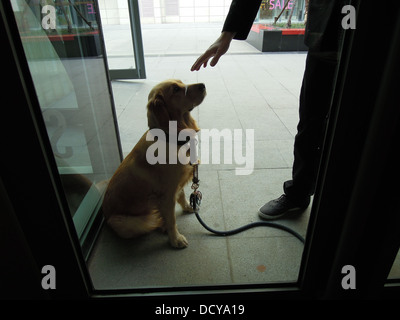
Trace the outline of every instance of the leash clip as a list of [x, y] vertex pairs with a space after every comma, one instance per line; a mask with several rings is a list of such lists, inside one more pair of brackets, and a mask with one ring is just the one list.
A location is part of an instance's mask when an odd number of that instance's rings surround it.
[[190, 205], [195, 212], [197, 212], [199, 211], [202, 198], [202, 194], [201, 192], [196, 190], [190, 196]]
[[193, 168], [193, 176], [191, 189], [193, 189], [194, 190], [190, 196], [190, 205], [195, 212], [199, 211], [202, 198], [202, 193], [196, 189], [200, 188], [199, 187], [199, 183], [200, 181], [198, 178], [198, 168], [199, 162], [195, 162], [197, 163], [192, 164]]
[[195, 190], [197, 190], [198, 189], [200, 180], [198, 178], [198, 168], [199, 162], [195, 162], [197, 163], [191, 164], [193, 167], [193, 173], [192, 184], [191, 188]]

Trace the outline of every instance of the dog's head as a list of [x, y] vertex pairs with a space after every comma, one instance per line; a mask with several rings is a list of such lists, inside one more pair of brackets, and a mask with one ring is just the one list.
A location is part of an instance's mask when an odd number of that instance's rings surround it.
[[201, 83], [197, 84], [185, 85], [179, 80], [167, 80], [155, 86], [149, 94], [147, 108], [148, 125], [150, 129], [156, 128], [167, 129], [169, 125], [169, 121], [177, 121], [178, 131], [188, 128], [199, 131], [196, 122], [190, 114], [194, 107], [198, 106], [203, 100], [206, 95], [205, 85]]

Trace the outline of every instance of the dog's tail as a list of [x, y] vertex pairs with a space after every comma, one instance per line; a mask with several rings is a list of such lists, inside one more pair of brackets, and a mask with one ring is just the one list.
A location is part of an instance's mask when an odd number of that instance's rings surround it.
[[140, 236], [146, 234], [163, 226], [163, 221], [158, 211], [153, 210], [150, 214], [144, 215], [135, 216], [123, 215], [118, 215], [110, 216], [107, 222], [110, 227], [121, 237], [126, 239]]

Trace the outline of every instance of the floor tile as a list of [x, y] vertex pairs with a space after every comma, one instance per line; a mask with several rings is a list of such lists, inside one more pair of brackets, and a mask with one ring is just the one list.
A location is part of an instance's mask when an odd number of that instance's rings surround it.
[[291, 134], [292, 134], [293, 138], [296, 135], [297, 131], [297, 127], [299, 119], [299, 113], [298, 109], [292, 108], [277, 108], [279, 109], [274, 109], [275, 114], [277, 115], [280, 120]]
[[301, 261], [303, 248], [303, 244], [296, 239], [287, 237], [275, 237], [271, 238], [229, 238], [230, 257], [232, 265], [232, 272], [233, 282], [243, 284], [247, 283], [251, 284], [258, 283], [291, 282], [296, 282], [298, 277], [298, 273]]
[[[253, 222], [260, 221], [258, 214], [259, 208], [267, 202], [280, 196], [283, 192], [283, 182], [291, 178], [291, 169], [256, 169], [254, 173], [248, 176], [235, 176], [234, 171], [218, 171], [220, 181], [221, 195], [226, 230], [230, 230]], [[287, 226], [304, 236], [306, 232], [310, 208], [303, 213], [277, 221], [279, 223]], [[234, 236], [235, 237], [265, 237], [290, 236], [287, 232], [278, 229], [267, 227], [258, 227]]]
[[166, 235], [158, 232], [153, 233], [135, 240], [125, 240], [118, 238], [105, 226], [100, 239], [102, 245], [96, 247], [89, 265], [92, 280], [95, 288], [100, 289], [160, 287], [169, 286], [169, 287], [203, 285], [227, 284], [232, 282], [231, 278], [226, 241], [224, 238], [196, 239], [191, 239], [188, 247], [182, 250], [172, 248], [168, 243]]
[[263, 112], [251, 113], [250, 112], [246, 115], [243, 115], [240, 120], [244, 129], [254, 129], [255, 133], [255, 140], [284, 140], [293, 139], [293, 135], [287, 128], [274, 111], [270, 108], [264, 108]]

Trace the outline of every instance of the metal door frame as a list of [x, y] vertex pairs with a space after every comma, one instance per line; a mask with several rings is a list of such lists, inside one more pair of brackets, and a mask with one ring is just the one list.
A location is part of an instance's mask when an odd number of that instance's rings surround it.
[[[143, 45], [141, 30], [140, 18], [138, 0], [128, 0], [128, 6], [130, 23], [132, 40], [134, 52], [135, 68], [129, 69], [109, 69], [110, 80], [121, 79], [145, 79], [146, 77], [145, 65]], [[100, 28], [102, 31], [101, 19], [99, 19]], [[96, 0], [96, 5], [99, 9], [98, 1]], [[97, 10], [98, 13], [101, 10]], [[107, 65], [108, 68], [108, 62]]]

